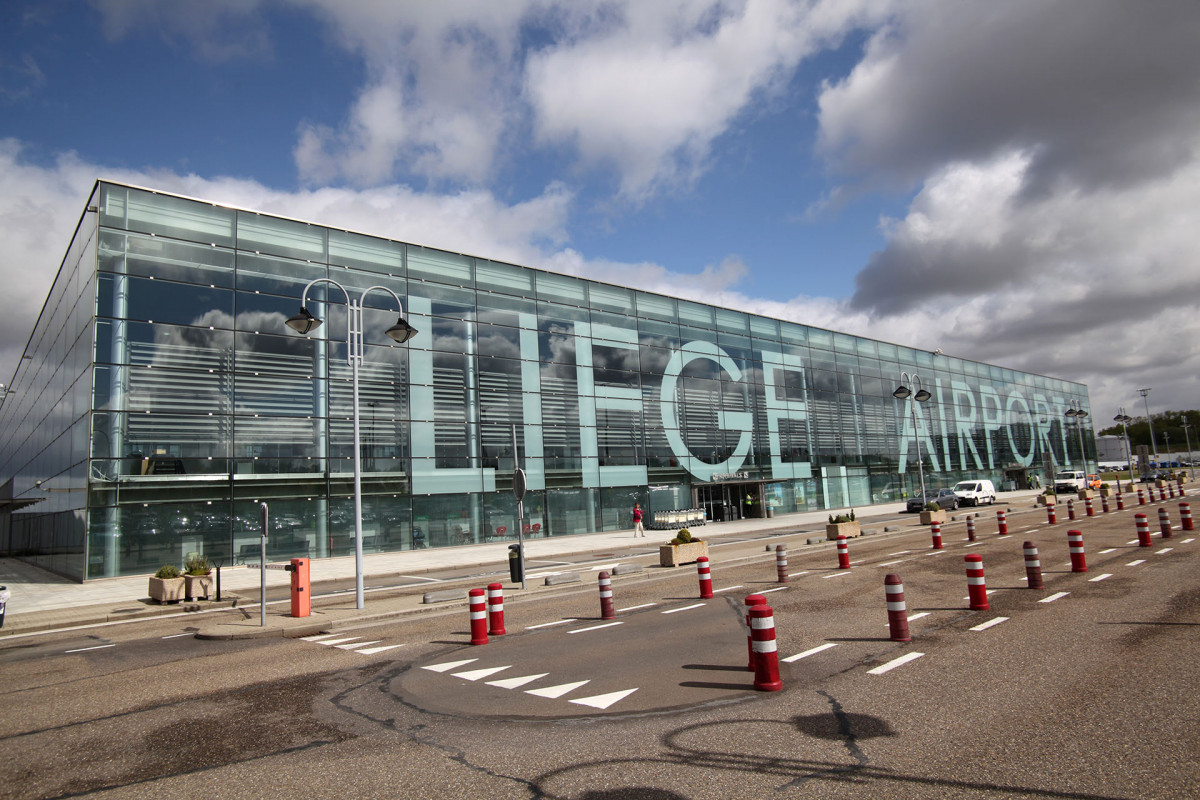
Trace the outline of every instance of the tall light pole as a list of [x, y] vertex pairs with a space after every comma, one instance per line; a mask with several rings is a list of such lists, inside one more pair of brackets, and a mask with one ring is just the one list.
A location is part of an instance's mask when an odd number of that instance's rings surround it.
[[[1128, 435], [1127, 424], [1133, 420], [1127, 415], [1124, 407], [1118, 408], [1118, 415], [1112, 419], [1122, 424], [1127, 456], [1127, 464], [1130, 475], [1130, 491], [1134, 482], [1134, 475], [1131, 448]], [[1118, 492], [1120, 489], [1118, 478]]]
[[1182, 419], [1182, 426], [1184, 430], [1187, 444], [1189, 475], [1189, 480], [1194, 481], [1194, 463], [1190, 441], [1190, 430], [1191, 424], [1185, 415]]
[[[893, 393], [894, 397], [901, 400], [911, 398], [918, 402], [926, 402], [933, 395], [923, 388], [923, 383], [918, 375], [914, 373], [910, 376], [907, 372], [901, 372], [900, 379], [901, 383]], [[917, 429], [915, 406], [910, 400], [909, 404], [912, 417], [914, 438], [917, 449], [917, 456], [921, 485], [921, 496], [924, 501], [926, 491], [923, 470], [923, 464], [920, 445], [920, 438]], [[910, 383], [917, 388], [915, 395], [909, 387]]]
[[[1169, 470], [1172, 459], [1170, 454], [1169, 435], [1169, 431], [1164, 431], [1164, 440], [1166, 453], [1165, 456], [1168, 467]], [[1161, 463], [1160, 466], [1161, 469]]]
[[1081, 450], [1081, 458], [1083, 462], [1085, 477], [1085, 487], [1087, 483], [1087, 463], [1086, 452], [1082, 430], [1083, 422], [1083, 418], [1088, 417], [1088, 412], [1082, 408], [1082, 402], [1078, 400], [1070, 400], [1070, 407], [1064, 414], [1076, 420]]
[[375, 290], [390, 294], [396, 302], [400, 315], [396, 323], [385, 332], [387, 336], [398, 343], [408, 342], [418, 332], [403, 319], [403, 306], [398, 296], [390, 289], [380, 286], [371, 286], [360, 294], [358, 300], [354, 300], [346, 289], [337, 282], [327, 278], [318, 278], [308, 283], [302, 294], [300, 312], [286, 321], [288, 327], [302, 334], [308, 334], [322, 324], [322, 320], [312, 315], [306, 307], [307, 293], [316, 283], [326, 283], [338, 288], [346, 299], [348, 309], [346, 339], [348, 363], [352, 368], [355, 531], [356, 609], [364, 609], [362, 509], [359, 387], [359, 369], [364, 353], [363, 326], [363, 302], [368, 294]]
[[1151, 447], [1154, 460], [1155, 462], [1159, 461], [1157, 452], [1153, 426], [1148, 403], [1148, 395], [1152, 387], [1147, 388], [1141, 388], [1137, 390], [1142, 396], [1145, 403], [1147, 421], [1149, 425]]

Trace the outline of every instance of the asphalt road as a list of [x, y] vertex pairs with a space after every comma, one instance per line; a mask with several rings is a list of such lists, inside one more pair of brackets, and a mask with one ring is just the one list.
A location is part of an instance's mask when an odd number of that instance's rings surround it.
[[[174, 619], [27, 638], [0, 648], [0, 796], [13, 798], [203, 793], [213, 796], [570, 798], [738, 798], [762, 795], [813, 798], [1195, 798], [1200, 786], [1200, 705], [1195, 688], [1200, 647], [1200, 542], [1180, 531], [1146, 549], [1136, 545], [1131, 510], [1050, 527], [1041, 511], [1010, 515], [1010, 536], [998, 537], [990, 509], [982, 510], [978, 543], [966, 543], [963, 523], [944, 526], [945, 549], [934, 551], [922, 527], [852, 541], [850, 570], [838, 570], [832, 547], [792, 548], [787, 585], [775, 582], [774, 556], [760, 539], [713, 547], [714, 599], [700, 602], [694, 568], [654, 569], [614, 580], [618, 625], [601, 621], [592, 564], [573, 564], [585, 581], [548, 596], [506, 598], [506, 635], [472, 648], [465, 610], [457, 608], [306, 640], [201, 641]], [[756, 692], [747, 666], [742, 597], [765, 589], [775, 617], [784, 691]], [[882, 579], [892, 571], [904, 578], [913, 642], [889, 641]], [[963, 555], [982, 555], [990, 591], [988, 611], [968, 611]], [[1025, 589], [1021, 545], [1026, 538], [1039, 545], [1046, 589]], [[1069, 526], [1084, 530], [1089, 572], [1071, 573], [1065, 538]]]

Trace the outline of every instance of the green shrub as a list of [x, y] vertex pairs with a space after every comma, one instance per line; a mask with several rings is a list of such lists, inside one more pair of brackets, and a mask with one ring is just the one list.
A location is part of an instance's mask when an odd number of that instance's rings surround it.
[[184, 573], [195, 576], [206, 575], [211, 572], [212, 566], [204, 554], [194, 553], [189, 553], [184, 563]]
[[853, 511], [849, 514], [840, 514], [835, 517], [831, 514], [829, 517], [829, 524], [842, 524], [856, 521]]
[[936, 511], [940, 510], [940, 506], [934, 502], [928, 502], [924, 507], [924, 511]]
[[685, 528], [678, 531], [676, 538], [683, 543], [689, 543], [692, 539], [690, 532]]
[[179, 569], [173, 565], [168, 564], [159, 568], [154, 577], [162, 579], [168, 579], [180, 577], [181, 573]]

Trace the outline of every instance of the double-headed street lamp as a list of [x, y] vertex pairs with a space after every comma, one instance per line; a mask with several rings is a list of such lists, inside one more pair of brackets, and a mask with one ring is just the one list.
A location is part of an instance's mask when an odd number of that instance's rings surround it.
[[[1134, 421], [1127, 415], [1124, 407], [1118, 408], [1118, 415], [1114, 416], [1113, 420], [1121, 423], [1123, 428], [1125, 447], [1127, 455], [1127, 464], [1130, 474], [1130, 491], [1134, 482], [1134, 476], [1132, 456], [1127, 427], [1128, 423]], [[1120, 491], [1119, 478], [1118, 479], [1118, 491]]]
[[286, 322], [288, 327], [302, 334], [310, 333], [322, 324], [322, 320], [311, 314], [306, 307], [307, 293], [316, 283], [326, 283], [338, 288], [346, 298], [348, 308], [346, 341], [347, 349], [347, 359], [352, 371], [353, 401], [353, 419], [355, 536], [356, 609], [364, 609], [361, 462], [359, 398], [359, 369], [364, 353], [363, 326], [363, 302], [368, 294], [376, 290], [390, 294], [396, 302], [400, 315], [396, 323], [386, 331], [386, 335], [397, 343], [407, 342], [417, 334], [417, 330], [407, 323], [403, 317], [403, 305], [396, 293], [387, 287], [372, 286], [363, 291], [357, 300], [352, 299], [348, 291], [337, 282], [327, 278], [318, 278], [308, 283], [302, 294], [300, 311]]
[[1194, 463], [1190, 441], [1190, 430], [1191, 424], [1186, 416], [1182, 418], [1182, 426], [1185, 432], [1186, 443], [1188, 455], [1189, 477], [1191, 481], [1195, 481], [1194, 474]]
[[1151, 387], [1137, 389], [1139, 393], [1143, 398], [1146, 409], [1146, 416], [1149, 427], [1151, 448], [1154, 462], [1157, 464], [1158, 458], [1157, 447], [1155, 439], [1152, 419], [1150, 413], [1148, 402], [1148, 395], [1152, 389]]
[[1088, 412], [1082, 408], [1082, 402], [1078, 400], [1071, 400], [1069, 409], [1065, 413], [1066, 416], [1076, 419], [1084, 470], [1085, 476], [1085, 486], [1087, 482], [1087, 463], [1086, 452], [1082, 430], [1083, 426], [1083, 419], [1088, 416]]
[[[923, 383], [918, 375], [914, 373], [910, 375], [906, 372], [901, 372], [900, 384], [893, 393], [893, 397], [903, 400], [910, 398], [918, 402], [928, 401], [933, 395], [923, 388]], [[918, 464], [921, 484], [921, 496], [924, 501], [926, 491], [923, 470], [923, 464], [920, 446], [920, 437], [917, 430], [915, 407], [910, 401], [910, 411], [912, 416], [914, 439], [916, 443]], [[908, 384], [917, 387], [917, 392], [913, 393]]]

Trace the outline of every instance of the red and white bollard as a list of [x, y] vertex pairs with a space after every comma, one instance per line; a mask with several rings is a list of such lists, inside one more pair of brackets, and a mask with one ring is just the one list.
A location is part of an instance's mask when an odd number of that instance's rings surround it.
[[1068, 541], [1072, 572], [1087, 572], [1086, 558], [1082, 532], [1078, 530], [1068, 530]]
[[940, 523], [936, 522], [931, 522], [931, 529], [932, 549], [937, 550], [943, 549], [943, 541], [942, 539]]
[[967, 517], [966, 528], [968, 540], [972, 542], [976, 541], [976, 529], [974, 519], [974, 515]]
[[785, 544], [780, 544], [776, 546], [776, 557], [777, 583], [789, 583], [788, 568], [787, 549]]
[[1145, 495], [1143, 489], [1139, 487], [1137, 490], [1138, 504], [1141, 505], [1146, 505], [1146, 500]]
[[697, 565], [699, 585], [700, 599], [709, 599], [713, 598], [711, 574], [709, 560], [707, 556], [700, 556], [697, 560]]
[[611, 575], [606, 571], [602, 571], [598, 573], [598, 584], [600, 601], [601, 615], [601, 620], [610, 620], [615, 619], [615, 610], [613, 600], [613, 594], [611, 584]]
[[754, 687], [761, 691], [779, 691], [782, 687], [779, 670], [772, 607], [760, 603], [750, 609], [751, 630], [753, 643], [755, 668]]
[[1181, 519], [1181, 529], [1184, 531], [1195, 531], [1190, 509], [1190, 504], [1182, 501], [1179, 505], [1179, 511]]
[[1160, 527], [1160, 531], [1162, 538], [1172, 538], [1172, 527], [1167, 510], [1161, 507], [1158, 510], [1158, 515]]
[[[1056, 508], [1054, 504], [1049, 504], [1047, 507], [1047, 523], [1052, 525], [1057, 523]], [[1071, 516], [1070, 518], [1074, 519], [1073, 505], [1069, 499], [1068, 502], [1068, 511]]]
[[755, 668], [755, 657], [753, 645], [753, 636], [751, 624], [750, 611], [754, 606], [766, 604], [766, 597], [760, 594], [751, 594], [744, 597], [744, 602], [746, 609], [745, 619], [747, 628], [747, 640], [748, 662], [747, 670], [753, 672]]
[[499, 636], [506, 634], [504, 619], [503, 587], [501, 583], [488, 584], [487, 591], [489, 626], [489, 635]]
[[1179, 497], [1184, 497], [1185, 495], [1184, 483], [1182, 478], [1178, 478], [1177, 482]]
[[1175, 487], [1173, 483], [1168, 483], [1169, 495], [1170, 499], [1175, 499]]
[[1044, 586], [1038, 549], [1034, 543], [1030, 541], [1026, 541], [1023, 545], [1023, 549], [1027, 578], [1028, 588], [1035, 589], [1042, 589]]
[[1008, 530], [1005, 511], [997, 511], [996, 513], [998, 525], [998, 535], [1008, 535]]
[[987, 597], [985, 576], [981, 556], [976, 554], [970, 554], [965, 557], [970, 610], [986, 610], [990, 608]]
[[885, 578], [885, 591], [891, 642], [906, 642], [911, 641], [911, 636], [909, 631], [907, 610], [903, 584], [899, 576], [895, 574], [888, 574]]
[[1164, 502], [1166, 498], [1165, 491], [1163, 487], [1158, 487], [1158, 502]]
[[850, 569], [850, 563], [848, 540], [844, 535], [839, 535], [836, 541], [836, 545], [838, 560], [838, 569]]
[[1068, 521], [1074, 521], [1076, 518], [1074, 506], [1073, 499], [1067, 499]]
[[1117, 500], [1117, 510], [1122, 512], [1125, 508], [1123, 496], [1119, 491], [1116, 496]]
[[1093, 517], [1095, 516], [1093, 500], [1089, 497], [1085, 499], [1085, 512], [1087, 517]]
[[1106, 514], [1110, 512], [1110, 508], [1107, 494], [1101, 496], [1102, 508], [1102, 512]]
[[1147, 515], [1138, 512], [1135, 516], [1135, 521], [1139, 547], [1148, 547], [1152, 546]]
[[470, 645], [483, 645], [488, 643], [487, 628], [487, 618], [485, 592], [482, 588], [469, 589], [469, 605], [471, 640]]

